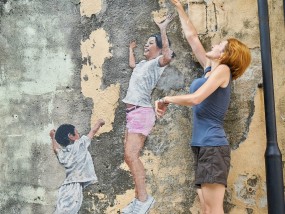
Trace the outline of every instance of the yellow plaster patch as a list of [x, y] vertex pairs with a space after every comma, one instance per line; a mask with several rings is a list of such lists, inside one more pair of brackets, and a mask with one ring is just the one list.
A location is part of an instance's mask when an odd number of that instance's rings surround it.
[[82, 66], [81, 75], [81, 82], [82, 92], [84, 96], [92, 98], [94, 105], [92, 112], [91, 121], [91, 126], [93, 126], [100, 117], [105, 120], [106, 124], [99, 130], [98, 134], [108, 132], [113, 129], [112, 124], [114, 121], [115, 114], [115, 110], [118, 105], [119, 94], [120, 86], [119, 84], [112, 84], [107, 89], [101, 90], [101, 85], [103, 73], [102, 66], [106, 59], [112, 56], [108, 49], [112, 46], [108, 42], [108, 37], [106, 32], [102, 29], [98, 29], [90, 34], [90, 38], [81, 43], [81, 50], [83, 59], [87, 59], [87, 63]]
[[[231, 163], [232, 167], [230, 171], [228, 182], [228, 187], [233, 191], [231, 202], [233, 204], [237, 207], [230, 212], [232, 214], [239, 213], [240, 210], [244, 210], [248, 207], [254, 210], [254, 213], [264, 214], [267, 213], [267, 208], [257, 202], [262, 201], [266, 197], [266, 193], [264, 188], [266, 180], [265, 175], [265, 168], [260, 166], [264, 161], [264, 155], [266, 143], [265, 129], [264, 118], [263, 94], [261, 90], [258, 90], [254, 102], [256, 107], [249, 130], [249, 134], [245, 142], [241, 143], [238, 149], [232, 151], [231, 158]], [[241, 196], [237, 195], [239, 194], [236, 190], [236, 184], [243, 182], [243, 188], [248, 188], [247, 182], [239, 180], [241, 177], [250, 178], [256, 177], [256, 175], [259, 179], [256, 188], [256, 193], [250, 196], [255, 200], [255, 204], [250, 204], [247, 199], [241, 200]]]
[[81, 0], [80, 11], [82, 16], [92, 17], [90, 16], [94, 14], [95, 14], [101, 11], [102, 7], [102, 3], [101, 0]]
[[130, 171], [129, 168], [125, 162], [123, 162], [120, 166], [120, 168], [126, 171]]

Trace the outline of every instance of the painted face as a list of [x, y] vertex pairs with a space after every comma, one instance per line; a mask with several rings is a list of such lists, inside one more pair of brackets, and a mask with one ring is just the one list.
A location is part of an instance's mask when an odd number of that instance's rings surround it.
[[155, 39], [155, 37], [150, 37], [144, 47], [144, 55], [147, 59], [151, 59], [155, 58], [159, 55], [161, 51], [157, 45]]
[[228, 43], [228, 41], [223, 41], [220, 43], [212, 46], [212, 50], [206, 53], [206, 56], [210, 59], [219, 59], [224, 51], [226, 46]]

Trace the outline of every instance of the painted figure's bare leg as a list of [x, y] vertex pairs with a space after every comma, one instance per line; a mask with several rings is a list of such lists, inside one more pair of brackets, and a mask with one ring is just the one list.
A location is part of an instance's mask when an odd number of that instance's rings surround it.
[[127, 133], [127, 136], [125, 142], [125, 161], [129, 167], [131, 172], [132, 173], [135, 185], [136, 198], [140, 200], [141, 201], [145, 201], [147, 198], [147, 194], [145, 180], [145, 170], [143, 165], [140, 159], [139, 158], [141, 149], [143, 148], [146, 138], [144, 135], [135, 133]]

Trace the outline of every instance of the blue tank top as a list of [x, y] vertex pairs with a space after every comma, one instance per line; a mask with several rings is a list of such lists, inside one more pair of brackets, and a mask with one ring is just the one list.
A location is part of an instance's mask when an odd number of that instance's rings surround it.
[[[204, 101], [197, 105], [193, 107], [193, 120], [192, 141], [191, 146], [221, 146], [229, 144], [223, 127], [224, 119], [226, 112], [228, 109], [230, 101], [230, 94], [231, 92], [230, 81], [227, 87], [223, 88], [219, 87], [208, 97]], [[206, 82], [208, 78], [204, 75], [211, 70], [211, 67], [207, 67], [202, 78], [195, 79], [192, 83], [190, 87], [190, 93], [194, 93], [198, 89]]]

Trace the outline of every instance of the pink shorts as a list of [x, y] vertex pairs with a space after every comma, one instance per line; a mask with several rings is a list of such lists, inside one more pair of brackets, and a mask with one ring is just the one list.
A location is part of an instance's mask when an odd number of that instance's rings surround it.
[[148, 136], [150, 133], [155, 123], [155, 113], [152, 107], [139, 107], [127, 113], [126, 114], [126, 118], [127, 122], [126, 126], [128, 130], [128, 133], [140, 133], [144, 135], [144, 136]]

